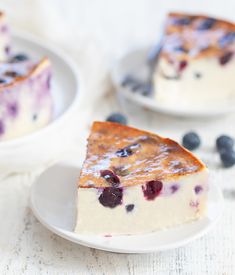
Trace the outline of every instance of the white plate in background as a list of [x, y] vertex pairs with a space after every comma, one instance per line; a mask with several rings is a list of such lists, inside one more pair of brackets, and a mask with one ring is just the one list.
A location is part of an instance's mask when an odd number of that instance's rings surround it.
[[71, 145], [73, 137], [74, 127], [72, 122], [74, 119], [74, 113], [79, 100], [78, 79], [77, 70], [71, 60], [64, 53], [50, 45], [28, 34], [21, 32], [13, 33], [12, 40], [12, 48], [14, 53], [22, 52], [30, 56], [30, 57], [39, 59], [45, 56], [49, 58], [52, 64], [53, 75], [52, 78], [52, 92], [54, 108], [53, 120], [45, 127], [30, 134], [7, 141], [0, 142], [0, 174], [8, 174], [14, 172], [28, 172], [35, 168], [39, 168], [47, 165], [57, 160]]
[[75, 167], [60, 164], [52, 167], [45, 171], [36, 181], [31, 187], [30, 200], [31, 209], [36, 217], [43, 225], [56, 234], [68, 240], [78, 244], [103, 250], [122, 253], [146, 253], [167, 250], [183, 246], [207, 233], [217, 223], [223, 212], [223, 198], [220, 189], [214, 184], [210, 184], [208, 203], [208, 215], [203, 219], [190, 223], [149, 234], [130, 236], [103, 237], [83, 235], [78, 235], [73, 232], [75, 226], [76, 220], [77, 185], [79, 174], [79, 169]]
[[142, 79], [148, 70], [146, 64], [147, 57], [150, 51], [151, 47], [146, 47], [134, 49], [129, 51], [120, 58], [114, 65], [111, 72], [112, 79], [115, 86], [120, 97], [122, 97], [128, 100], [141, 106], [157, 112], [178, 117], [198, 118], [219, 116], [224, 115], [235, 112], [235, 100], [228, 103], [228, 105], [221, 106], [213, 104], [209, 105], [211, 106], [206, 105], [205, 108], [200, 108], [200, 109], [195, 106], [189, 106], [185, 108], [176, 103], [174, 106], [167, 106], [157, 102], [153, 96], [144, 96], [137, 92], [133, 92], [127, 85], [125, 88], [121, 86], [123, 79], [128, 75], [133, 75], [138, 77]]

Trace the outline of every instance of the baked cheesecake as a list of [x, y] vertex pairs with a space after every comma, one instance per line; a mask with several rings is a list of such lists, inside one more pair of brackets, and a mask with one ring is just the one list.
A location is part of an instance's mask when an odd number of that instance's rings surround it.
[[43, 58], [40, 62], [36, 62], [28, 60], [23, 62], [0, 63], [0, 141], [6, 140], [21, 136], [32, 132], [48, 124], [52, 117], [52, 101], [50, 85], [51, 79], [51, 66], [49, 61], [47, 58]]
[[8, 26], [6, 22], [5, 15], [4, 13], [0, 11], [0, 61], [6, 60], [7, 56], [9, 55], [10, 47], [10, 39], [9, 30]]
[[221, 106], [235, 100], [235, 81], [234, 77], [235, 63], [234, 53], [235, 49], [235, 24], [227, 21], [201, 15], [195, 15], [176, 13], [170, 13], [166, 21], [164, 36], [162, 40], [162, 46], [154, 76], [155, 97], [160, 104], [171, 107], [176, 105], [180, 107], [189, 108], [193, 108], [217, 105]]
[[158, 135], [112, 122], [94, 122], [88, 141], [87, 155], [82, 168], [78, 185], [77, 220], [75, 232], [79, 234], [92, 234], [104, 236], [143, 234], [186, 223], [205, 217], [207, 210], [208, 171], [204, 164], [191, 153], [172, 140]]

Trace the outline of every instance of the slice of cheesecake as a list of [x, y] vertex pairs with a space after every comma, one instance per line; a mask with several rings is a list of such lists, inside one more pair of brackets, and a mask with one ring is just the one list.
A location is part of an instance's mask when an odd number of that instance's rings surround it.
[[235, 103], [235, 81], [234, 77], [235, 63], [234, 53], [235, 49], [235, 24], [222, 20], [200, 15], [194, 15], [175, 13], [169, 13], [167, 20], [162, 45], [162, 49], [159, 58], [154, 77], [155, 95], [157, 101], [162, 105], [171, 107], [176, 105], [187, 109], [204, 107], [210, 105], [225, 106], [233, 100]]
[[50, 86], [51, 76], [51, 67], [49, 59], [45, 58], [38, 62], [29, 61], [12, 63], [0, 63], [0, 141], [7, 140], [27, 134], [36, 130], [48, 124], [52, 117], [52, 99]]
[[10, 49], [10, 41], [9, 28], [7, 23], [6, 22], [5, 15], [4, 13], [0, 11], [0, 61], [6, 60], [7, 56], [8, 57]]
[[87, 156], [82, 168], [78, 185], [77, 220], [75, 232], [81, 234], [114, 235], [147, 233], [196, 220], [205, 216], [207, 208], [208, 172], [204, 164], [188, 151], [172, 140], [144, 131], [110, 122], [94, 122], [88, 142]]

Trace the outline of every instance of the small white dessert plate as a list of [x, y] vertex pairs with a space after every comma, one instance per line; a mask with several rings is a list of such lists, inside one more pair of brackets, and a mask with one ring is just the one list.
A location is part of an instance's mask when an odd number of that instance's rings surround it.
[[184, 245], [200, 237], [205, 234], [214, 226], [221, 216], [223, 211], [223, 198], [220, 190], [215, 184], [210, 184], [209, 199], [208, 203], [209, 207], [208, 212], [208, 216], [198, 221], [149, 234], [129, 236], [102, 237], [87, 235], [79, 235], [72, 232], [75, 226], [76, 218], [77, 182], [79, 174], [79, 169], [71, 166], [61, 164], [52, 167], [43, 173], [31, 187], [30, 202], [32, 211], [37, 218], [43, 225], [56, 234], [75, 243], [85, 246], [113, 252], [126, 253], [147, 253], [157, 251], [161, 251], [176, 248]]
[[146, 46], [141, 48], [134, 49], [129, 51], [125, 54], [119, 59], [115, 63], [111, 71], [111, 76], [114, 84], [117, 90], [119, 96], [148, 109], [161, 113], [174, 116], [192, 118], [211, 117], [225, 115], [235, 111], [235, 99], [222, 106], [218, 103], [217, 105], [213, 104], [207, 105], [203, 108], [199, 108], [193, 104], [188, 103], [190, 106], [184, 107], [177, 103], [173, 106], [164, 105], [156, 101], [153, 95], [145, 96], [137, 92], [133, 92], [129, 86], [122, 87], [121, 83], [126, 76], [131, 75], [137, 77], [137, 79], [145, 79], [148, 72], [148, 68], [146, 64], [147, 56], [149, 55], [151, 48]]
[[[53, 113], [53, 119], [47, 126], [30, 134], [10, 140], [0, 142], [0, 177], [2, 173], [8, 174], [14, 172], [27, 172], [49, 164], [59, 160], [64, 153], [71, 146], [75, 131], [73, 122], [76, 117], [73, 113], [76, 113], [80, 97], [80, 82], [78, 78], [77, 68], [67, 55], [51, 45], [39, 40], [30, 34], [18, 31], [13, 33], [12, 40], [12, 49], [14, 53], [25, 53], [30, 57], [37, 60], [46, 56], [51, 60], [53, 75], [52, 79]], [[6, 163], [6, 159], [12, 160]]]

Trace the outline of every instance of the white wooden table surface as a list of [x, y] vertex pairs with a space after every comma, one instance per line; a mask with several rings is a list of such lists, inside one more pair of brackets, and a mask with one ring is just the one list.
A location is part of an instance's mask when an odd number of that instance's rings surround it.
[[109, 112], [120, 109], [128, 116], [131, 125], [150, 130], [165, 136], [169, 136], [179, 141], [185, 132], [192, 129], [196, 130], [201, 136], [203, 144], [197, 153], [208, 165], [213, 179], [224, 191], [226, 195], [224, 215], [219, 224], [209, 234], [185, 247], [165, 252], [140, 255], [127, 255], [104, 252], [73, 244], [55, 235], [42, 226], [33, 216], [28, 206], [28, 199], [29, 189], [33, 179], [33, 175], [16, 175], [0, 181], [0, 274], [95, 274], [119, 274], [148, 275], [155, 274], [159, 275], [184, 274], [235, 275], [235, 168], [227, 169], [222, 169], [217, 155], [214, 150], [215, 138], [223, 132], [235, 136], [235, 115], [224, 118], [209, 120], [189, 120], [172, 118], [153, 113], [124, 102], [118, 107], [113, 95], [108, 88], [107, 69], [114, 56], [118, 56], [126, 49], [137, 44], [145, 44], [154, 40], [154, 33], [160, 25], [165, 12], [170, 9], [206, 12], [234, 19], [235, 2], [231, 0], [226, 1], [202, 0], [194, 1], [182, 0], [161, 2], [152, 0], [127, 1], [123, 0], [113, 2], [106, 0], [82, 1], [72, 0], [65, 1], [53, 0], [49, 1], [43, 0], [1, 0], [0, 7], [6, 10], [14, 26], [30, 31], [58, 44], [71, 54], [78, 63], [83, 78], [86, 84], [87, 99], [82, 110], [78, 110], [77, 121], [83, 125], [84, 132], [78, 132], [78, 145], [70, 159], [80, 164], [85, 150], [85, 138], [88, 132], [89, 126], [93, 119], [104, 119]]

